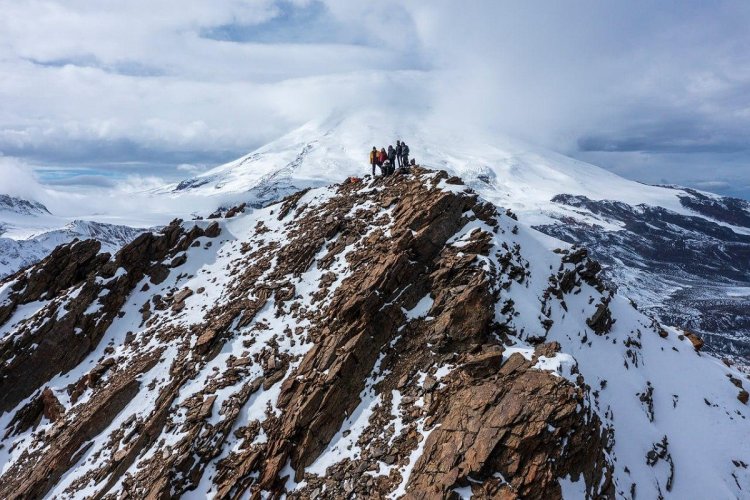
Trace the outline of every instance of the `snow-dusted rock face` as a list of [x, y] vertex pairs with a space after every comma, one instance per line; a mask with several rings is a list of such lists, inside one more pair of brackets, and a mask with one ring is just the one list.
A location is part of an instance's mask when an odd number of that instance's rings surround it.
[[661, 326], [604, 286], [599, 265], [580, 247], [549, 249], [542, 235], [519, 224], [513, 212], [502, 213], [446, 173], [419, 170], [418, 175], [331, 186], [301, 192], [267, 207], [215, 220], [175, 222], [158, 234], [145, 233], [110, 258], [92, 240], [64, 246], [36, 265], [0, 285], [0, 498], [103, 498], [240, 498], [249, 494], [313, 498], [439, 498], [444, 497], [563, 498], [717, 498], [746, 496], [750, 485], [750, 438], [745, 375], [696, 349], [700, 339]]

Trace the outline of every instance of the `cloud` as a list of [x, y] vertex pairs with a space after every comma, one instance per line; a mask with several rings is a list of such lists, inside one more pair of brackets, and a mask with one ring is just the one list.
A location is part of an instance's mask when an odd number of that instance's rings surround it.
[[167, 181], [162, 177], [151, 175], [131, 175], [115, 178], [99, 175], [80, 174], [48, 179], [43, 184], [34, 172], [45, 168], [12, 158], [0, 157], [0, 193], [43, 203], [53, 215], [61, 218], [60, 225], [71, 219], [93, 220], [142, 227], [160, 226], [175, 218], [182, 218], [189, 214], [205, 214], [215, 210], [217, 204], [233, 205], [236, 201], [229, 196], [210, 199], [204, 196], [185, 195], [180, 197], [156, 196], [152, 194], [153, 190], [164, 186]]
[[[375, 106], [449, 122], [505, 133], [601, 164], [635, 179], [668, 178], [673, 182], [712, 181], [693, 174], [701, 160], [722, 167], [712, 172], [747, 180], [750, 137], [750, 3], [738, 1], [658, 3], [642, 0], [603, 3], [595, 0], [556, 2], [382, 0], [378, 2], [347, 0], [219, 0], [208, 3], [197, 0], [105, 2], [0, 0], [0, 125], [0, 152], [42, 166], [64, 169], [96, 168], [117, 179], [154, 171], [169, 179], [188, 173], [179, 164], [213, 165], [243, 154], [305, 122], [338, 111]], [[98, 172], [86, 172], [73, 182], [108, 182], [84, 177]], [[677, 157], [696, 167], [680, 168]]]
[[[576, 1], [555, 3], [531, 1], [527, 2], [470, 2], [458, 8], [450, 2], [413, 6], [423, 46], [428, 51], [435, 67], [434, 105], [437, 114], [514, 135], [614, 170], [622, 175], [644, 181], [666, 178], [675, 183], [705, 182], [721, 175], [724, 182], [750, 179], [750, 32], [746, 28], [750, 19], [750, 4], [738, 1], [661, 3]], [[444, 35], [461, 26], [462, 37]]]
[[581, 159], [597, 165], [609, 164], [609, 169], [620, 175], [652, 184], [675, 184], [714, 192], [719, 194], [750, 199], [750, 180], [748, 173], [750, 161], [744, 152], [718, 154], [711, 152], [663, 152], [625, 151], [614, 153], [603, 151], [590, 151], [577, 154]]
[[8, 195], [36, 201], [41, 191], [39, 183], [32, 169], [26, 164], [22, 160], [0, 156], [0, 194]]
[[[129, 175], [115, 178], [101, 175], [77, 174], [69, 176], [59, 176], [59, 172], [13, 158], [0, 156], [0, 193], [43, 203], [53, 215], [62, 218], [60, 226], [67, 220], [80, 219], [143, 227], [157, 226], [192, 213], [207, 213], [213, 211], [218, 203], [232, 204], [234, 200], [230, 197], [211, 199], [201, 196], [168, 197], [151, 195], [153, 190], [163, 186], [167, 181], [162, 177], [151, 175]], [[50, 178], [41, 183], [37, 171], [45, 172]], [[84, 168], [74, 172], [87, 172]]]
[[208, 168], [205, 166], [197, 165], [184, 163], [184, 164], [177, 165], [176, 170], [184, 173], [187, 175], [194, 175], [200, 173]]
[[716, 189], [725, 189], [731, 187], [730, 183], [723, 181], [699, 181], [694, 184], [703, 189], [709, 190]]
[[[750, 118], [737, 112], [748, 109], [750, 38], [745, 27], [750, 15], [747, 4], [727, 1], [709, 5], [701, 2], [681, 2], [679, 7], [640, 1], [615, 3], [579, 1], [552, 4], [533, 1], [527, 2], [476, 2], [432, 16], [423, 36], [446, 75], [438, 99], [447, 114], [464, 114], [468, 118], [518, 133], [535, 141], [574, 150], [578, 138], [605, 131], [614, 138], [647, 125], [650, 132], [686, 119], [695, 129], [702, 127], [736, 130]], [[465, 37], [444, 37], [452, 26], [472, 26]]]
[[113, 178], [100, 175], [71, 175], [60, 178], [46, 180], [45, 184], [49, 186], [92, 186], [110, 188], [115, 188], [119, 183]]
[[[339, 33], [367, 32], [348, 20], [336, 20], [320, 2], [231, 1], [208, 4], [199, 1], [131, 2], [119, 4], [85, 4], [65, 2], [0, 2], [0, 72], [8, 77], [0, 81], [0, 152], [48, 164], [145, 162], [149, 160], [157, 163], [220, 162], [246, 152], [314, 117], [329, 113], [332, 107], [356, 106], [365, 101], [384, 99], [399, 86], [393, 73], [410, 72], [409, 58], [402, 57], [381, 44], [364, 44], [365, 39], [301, 43], [287, 40], [271, 43], [206, 38], [206, 30], [235, 26], [245, 29], [264, 25], [294, 10], [315, 8], [321, 26], [340, 26]], [[284, 26], [271, 26], [265, 30], [284, 38]]]

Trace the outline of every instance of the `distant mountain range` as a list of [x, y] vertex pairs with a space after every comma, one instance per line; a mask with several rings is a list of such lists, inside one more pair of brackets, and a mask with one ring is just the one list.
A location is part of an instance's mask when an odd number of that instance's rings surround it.
[[56, 246], [72, 241], [74, 238], [82, 239], [94, 238], [100, 242], [103, 250], [113, 253], [140, 234], [145, 229], [86, 220], [72, 220], [53, 215], [44, 205], [36, 201], [0, 194], [0, 279], [36, 262], [47, 256]]

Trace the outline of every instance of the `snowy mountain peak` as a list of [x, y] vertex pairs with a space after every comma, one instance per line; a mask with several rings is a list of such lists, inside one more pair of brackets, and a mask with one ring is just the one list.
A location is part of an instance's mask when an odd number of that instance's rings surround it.
[[395, 144], [397, 139], [404, 140], [410, 147], [411, 155], [420, 165], [445, 170], [463, 178], [487, 199], [520, 212], [537, 212], [541, 206], [550, 206], [552, 197], [560, 193], [585, 195], [593, 199], [617, 199], [631, 204], [644, 203], [666, 205], [680, 210], [680, 204], [675, 190], [645, 185], [624, 179], [598, 167], [505, 137], [492, 136], [469, 129], [440, 124], [397, 121], [394, 116], [379, 112], [366, 112], [311, 122], [256, 150], [243, 157], [194, 177], [158, 190], [162, 194], [178, 195], [184, 193], [229, 197], [233, 201], [244, 201], [258, 206], [299, 189], [320, 186], [340, 181], [350, 176], [363, 176], [369, 172], [368, 155], [373, 146], [379, 148]]

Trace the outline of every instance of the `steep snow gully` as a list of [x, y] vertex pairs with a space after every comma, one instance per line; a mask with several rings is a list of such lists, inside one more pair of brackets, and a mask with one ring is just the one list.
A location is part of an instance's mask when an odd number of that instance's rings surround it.
[[604, 285], [600, 266], [576, 246], [550, 250], [548, 238], [519, 224], [513, 212], [499, 213], [454, 176], [416, 168], [416, 174], [304, 190], [277, 203], [250, 211], [234, 210], [215, 220], [175, 221], [158, 233], [145, 233], [113, 256], [100, 253], [97, 241], [76, 242], [61, 247], [39, 263], [0, 282], [0, 498], [256, 498], [490, 498], [737, 498], [750, 496], [750, 432], [745, 375], [700, 350], [699, 339], [660, 325]]

